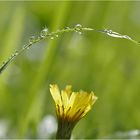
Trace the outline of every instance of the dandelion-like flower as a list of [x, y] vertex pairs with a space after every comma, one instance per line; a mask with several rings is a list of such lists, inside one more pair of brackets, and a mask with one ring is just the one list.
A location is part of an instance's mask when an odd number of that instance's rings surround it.
[[68, 85], [65, 89], [60, 92], [60, 91], [57, 85], [50, 85], [50, 91], [52, 96], [54, 100], [56, 105], [56, 109], [58, 120], [58, 125], [57, 138], [68, 139], [70, 138], [72, 131], [74, 127], [79, 120], [85, 116], [97, 99], [93, 92], [89, 93], [85, 92], [86, 91], [72, 92], [72, 86]]

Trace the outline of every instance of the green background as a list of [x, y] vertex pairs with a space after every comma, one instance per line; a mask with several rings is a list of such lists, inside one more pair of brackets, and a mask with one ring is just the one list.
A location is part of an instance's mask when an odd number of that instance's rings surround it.
[[[140, 47], [137, 45], [125, 39], [113, 38], [97, 32], [92, 31], [88, 32], [83, 32], [81, 36], [77, 33], [65, 33], [54, 39], [53, 40], [49, 39], [36, 44], [30, 49], [21, 54], [0, 76], [0, 126], [6, 127], [6, 135], [0, 137], [13, 138], [42, 138], [38, 134], [38, 126], [45, 116], [50, 115], [55, 116], [55, 106], [49, 91], [49, 84], [57, 83], [62, 90], [68, 83], [73, 86], [74, 91], [78, 91], [82, 89], [89, 92], [93, 90], [99, 99], [85, 118], [84, 118], [78, 123], [73, 132], [73, 138], [138, 138], [140, 126], [140, 80], [139, 76], [140, 72]], [[124, 1], [91, 1], [87, 2], [81, 1], [47, 1], [45, 2], [0, 2], [0, 61], [1, 63], [9, 57], [16, 49], [20, 49], [24, 44], [28, 43], [29, 38], [33, 35], [39, 34], [41, 30], [46, 26], [51, 32], [66, 27], [73, 27], [77, 24], [80, 24], [85, 27], [89, 27], [97, 29], [102, 29], [106, 28], [124, 34], [126, 34], [137, 40], [140, 39], [140, 23], [139, 12], [140, 2]], [[41, 136], [44, 138], [55, 138], [55, 132], [49, 136]]]

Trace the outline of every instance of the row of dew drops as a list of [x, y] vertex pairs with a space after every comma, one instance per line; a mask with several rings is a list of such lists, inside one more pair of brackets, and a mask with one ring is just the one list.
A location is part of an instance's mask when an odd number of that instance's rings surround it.
[[61, 30], [57, 30], [56, 32], [49, 32], [48, 28], [45, 27], [40, 33], [38, 36], [34, 35], [30, 37], [29, 42], [25, 45], [19, 50], [14, 52], [7, 60], [8, 61], [3, 62], [2, 66], [0, 68], [0, 73], [4, 70], [13, 59], [20, 54], [25, 50], [28, 49], [34, 44], [41, 41], [42, 40], [48, 38], [53, 39], [60, 36], [58, 35], [65, 32], [73, 32], [73, 31], [80, 34], [81, 35], [83, 30], [93, 30], [97, 32], [100, 32], [112, 37], [117, 38], [122, 38], [132, 41], [133, 43], [140, 44], [140, 42], [138, 41], [133, 40], [130, 36], [120, 34], [111, 30], [106, 29], [102, 30], [98, 30], [89, 28], [83, 28], [81, 24], [76, 24], [73, 28], [67, 27], [65, 27], [65, 28]]
[[[29, 40], [29, 44], [31, 44], [32, 46], [32, 44], [37, 42], [41, 40], [47, 38], [45, 37], [50, 37], [50, 39], [55, 39], [53, 38], [58, 37], [60, 36], [56, 33], [63, 33], [61, 32], [65, 31], [72, 29], [72, 28], [68, 27], [66, 27], [61, 31], [62, 30], [57, 30], [57, 31], [53, 33], [49, 33], [48, 27], [47, 29], [46, 27], [41, 31], [39, 36], [31, 36]], [[79, 24], [75, 25], [75, 27], [73, 28], [74, 30], [72, 31], [78, 32], [76, 33], [82, 34], [81, 30], [82, 32], [82, 25], [80, 24]]]
[[62, 33], [68, 31], [66, 32], [73, 31], [74, 31], [80, 34], [82, 34], [82, 26], [81, 24], [77, 24], [73, 27], [75, 28], [65, 27], [65, 28], [61, 30], [57, 30], [56, 32], [49, 33], [49, 32], [48, 28], [45, 27], [40, 33], [38, 36], [34, 35], [30, 37], [29, 42], [25, 45], [19, 50], [17, 50], [4, 62], [3, 63], [1, 67], [0, 68], [0, 75], [3, 71], [14, 58], [20, 54], [25, 50], [28, 49], [34, 44], [41, 41], [42, 40], [48, 38], [53, 39], [57, 37], [59, 37], [58, 33], [59, 34]]

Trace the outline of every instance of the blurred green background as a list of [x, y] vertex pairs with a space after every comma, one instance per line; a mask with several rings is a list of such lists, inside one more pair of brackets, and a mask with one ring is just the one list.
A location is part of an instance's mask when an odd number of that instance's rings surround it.
[[[66, 33], [53, 40], [49, 39], [36, 44], [17, 58], [0, 76], [0, 138], [55, 138], [56, 127], [55, 106], [49, 91], [49, 84], [57, 83], [62, 90], [68, 84], [72, 85], [75, 91], [82, 89], [86, 91], [94, 91], [99, 98], [88, 115], [79, 122], [73, 132], [73, 138], [139, 138], [140, 130], [140, 77], [140, 47], [127, 40], [109, 37], [103, 34], [89, 31], [91, 32], [84, 32], [81, 36], [77, 33]], [[32, 35], [37, 34], [46, 26], [51, 32], [66, 27], [73, 27], [78, 23], [85, 27], [91, 27], [97, 29], [102, 29], [107, 28], [120, 33], [128, 35], [137, 40], [140, 40], [140, 20], [139, 16], [140, 10], [140, 2], [124, 1], [91, 1], [87, 2], [81, 1], [46, 1], [42, 2], [0, 2], [0, 63], [7, 59], [16, 49], [20, 49], [29, 39]]]

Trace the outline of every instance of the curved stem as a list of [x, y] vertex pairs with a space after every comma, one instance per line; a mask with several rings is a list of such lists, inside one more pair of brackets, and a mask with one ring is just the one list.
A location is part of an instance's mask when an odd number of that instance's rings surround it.
[[66, 32], [74, 32], [74, 31], [78, 32], [85, 31], [90, 31], [94, 29], [88, 28], [84, 28], [81, 26], [82, 27], [77, 27], [75, 26], [74, 28], [70, 28], [68, 27], [61, 30], [58, 30], [54, 32], [48, 33], [44, 36], [39, 35], [39, 36], [25, 45], [19, 50], [17, 50], [6, 60], [8, 61], [3, 62], [2, 66], [0, 68], [0, 74], [4, 71], [11, 62], [19, 55], [27, 49], [33, 47], [31, 46], [39, 42], [48, 38], [57, 37], [57, 36]]

